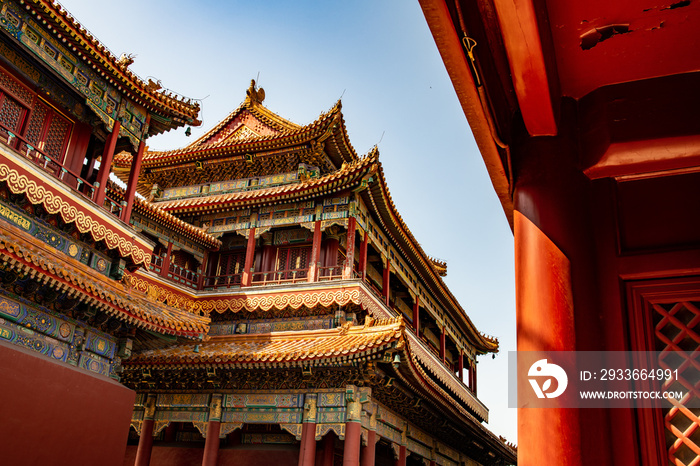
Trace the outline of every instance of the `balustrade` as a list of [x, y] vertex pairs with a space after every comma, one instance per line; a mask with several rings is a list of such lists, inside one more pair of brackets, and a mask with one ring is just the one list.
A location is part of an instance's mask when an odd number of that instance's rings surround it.
[[[97, 189], [97, 186], [80, 177], [80, 175], [62, 165], [62, 163], [31, 143], [25, 138], [8, 128], [7, 126], [0, 122], [0, 135], [5, 138], [0, 140], [6, 146], [14, 150], [24, 157], [32, 162], [46, 172], [70, 187], [81, 193], [86, 198], [93, 200]], [[118, 217], [120, 216], [123, 208], [122, 204], [110, 198], [106, 198], [103, 207]]]

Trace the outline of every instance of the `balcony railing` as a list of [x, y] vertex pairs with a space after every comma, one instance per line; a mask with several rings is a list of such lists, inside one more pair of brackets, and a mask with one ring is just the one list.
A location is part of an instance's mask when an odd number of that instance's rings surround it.
[[320, 281], [341, 279], [343, 271], [344, 265], [337, 265], [339, 266], [321, 267], [318, 268], [318, 280]]
[[170, 264], [168, 271], [168, 277], [174, 281], [195, 289], [197, 288], [200, 274], [194, 271], [192, 271], [174, 264]]
[[156, 255], [152, 255], [150, 267], [149, 269], [152, 271], [160, 274], [162, 270], [163, 262], [163, 257]]
[[308, 279], [308, 268], [303, 269], [294, 269], [278, 271], [262, 272], [253, 273], [252, 282], [255, 285], [290, 283], [306, 282]]
[[[0, 135], [4, 139], [0, 139], [5, 145], [14, 150], [32, 162], [43, 170], [82, 194], [89, 199], [93, 200], [96, 192], [96, 187], [76, 173], [62, 165], [59, 161], [49, 155], [12, 130], [2, 123], [0, 123]], [[120, 217], [123, 206], [118, 202], [106, 196], [104, 206], [109, 211], [118, 217]]]
[[216, 289], [223, 288], [240, 287], [242, 284], [242, 272], [237, 274], [219, 275], [206, 277], [204, 283], [204, 289]]

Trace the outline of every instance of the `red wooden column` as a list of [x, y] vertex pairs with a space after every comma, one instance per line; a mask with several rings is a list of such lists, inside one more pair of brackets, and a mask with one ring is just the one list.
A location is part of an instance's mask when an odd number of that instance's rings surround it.
[[445, 363], [446, 335], [446, 328], [444, 325], [441, 330], [440, 339], [440, 345], [439, 356], [443, 364]]
[[305, 399], [302, 428], [302, 435], [299, 455], [298, 466], [315, 466], [316, 441], [315, 439], [316, 425], [317, 394], [306, 394]]
[[360, 246], [359, 261], [359, 271], [361, 275], [361, 279], [364, 281], [366, 277], [367, 252], [368, 238], [368, 233], [364, 232], [363, 238]]
[[346, 261], [342, 276], [343, 279], [351, 279], [353, 276], [355, 249], [356, 220], [354, 217], [349, 217], [348, 221], [348, 225], [346, 245]]
[[205, 250], [203, 254], [203, 258], [202, 263], [200, 267], [200, 274], [198, 279], [197, 288], [201, 290], [203, 288], [204, 280], [206, 273], [207, 267], [208, 265], [209, 251]]
[[246, 254], [245, 258], [244, 267], [242, 278], [242, 286], [250, 286], [252, 282], [253, 267], [254, 263], [256, 239], [255, 238], [255, 233], [256, 227], [249, 228], [249, 234], [247, 242]]
[[98, 174], [96, 182], [95, 181], [96, 190], [93, 198], [96, 204], [101, 207], [103, 206], [106, 194], [107, 181], [108, 181], [117, 140], [119, 136], [120, 122], [115, 120], [112, 132], [105, 143]]
[[163, 260], [161, 268], [161, 275], [165, 278], [167, 278], [169, 270], [170, 260], [171, 255], [172, 253], [173, 243], [169, 242], [168, 245], [167, 252], [165, 257]]
[[139, 145], [136, 157], [132, 162], [131, 170], [129, 176], [125, 195], [126, 205], [122, 211], [121, 218], [124, 222], [129, 223], [135, 197], [136, 189], [137, 185], [144, 153], [145, 151], [145, 143], [143, 140]]
[[[569, 261], [560, 249], [533, 223], [519, 212], [515, 210], [514, 219], [516, 294], [516, 326], [518, 334], [517, 351], [571, 351], [575, 350], [576, 337], [573, 324], [573, 302]], [[552, 464], [578, 466], [582, 464], [575, 452], [580, 451], [580, 427], [577, 410], [556, 407], [558, 401], [552, 398], [553, 409], [518, 409], [519, 464], [522, 457], [525, 465], [538, 464], [544, 457]], [[561, 438], [573, 443], [564, 448], [559, 442], [551, 443], [543, 439]], [[519, 377], [518, 390], [530, 389], [525, 377]], [[549, 322], [545, 329], [541, 326], [541, 322]]]
[[464, 356], [462, 352], [460, 350], [459, 354], [458, 363], [458, 377], [460, 381], [464, 382], [464, 378], [463, 374], [464, 370]]
[[416, 295], [414, 300], [413, 311], [413, 324], [416, 336], [420, 336], [420, 322], [419, 317], [420, 317], [419, 313], [420, 299], [418, 295]]
[[402, 444], [399, 448], [399, 457], [394, 461], [394, 465], [397, 466], [406, 466], [406, 446]]
[[390, 284], [390, 260], [387, 256], [385, 263], [382, 280], [382, 293], [384, 297], [386, 306], [389, 306], [390, 294], [389, 288]]
[[343, 462], [343, 466], [358, 466], [360, 457], [361, 437], [361, 404], [358, 398], [358, 394], [354, 391], [351, 399], [347, 404], [347, 414]]
[[145, 406], [144, 417], [141, 428], [141, 432], [134, 465], [137, 466], [149, 466], [153, 441], [153, 435], [156, 395], [148, 395]]
[[473, 366], [473, 377], [472, 381], [473, 383], [472, 390], [476, 396], [477, 392], [477, 366], [476, 361], [474, 361]]
[[316, 281], [317, 277], [319, 263], [321, 244], [322, 236], [321, 225], [321, 221], [319, 220], [315, 222], [310, 265], [309, 267], [308, 280], [310, 283]]
[[220, 443], [220, 439], [219, 439], [222, 409], [222, 395], [218, 394], [214, 394], [210, 403], [209, 418], [207, 427], [202, 466], [216, 466], [217, 464]]
[[362, 447], [361, 451], [360, 466], [375, 466], [376, 444], [376, 413], [377, 409], [375, 405], [370, 417], [367, 439], [367, 445]]

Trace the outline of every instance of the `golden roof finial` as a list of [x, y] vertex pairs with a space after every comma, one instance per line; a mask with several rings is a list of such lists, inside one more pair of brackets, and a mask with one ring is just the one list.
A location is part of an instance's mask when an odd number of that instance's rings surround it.
[[263, 88], [257, 88], [255, 80], [253, 79], [250, 86], [246, 92], [247, 98], [253, 103], [261, 104], [265, 98], [265, 92]]

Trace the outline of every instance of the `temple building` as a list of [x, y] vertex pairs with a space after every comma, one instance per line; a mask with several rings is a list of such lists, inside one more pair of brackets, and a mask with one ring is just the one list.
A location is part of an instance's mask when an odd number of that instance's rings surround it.
[[[209, 330], [199, 342], [153, 334], [134, 341], [133, 356], [123, 363], [121, 382], [137, 392], [126, 464], [167, 465], [176, 457], [194, 464], [279, 464], [320, 465], [427, 464], [515, 464], [515, 448], [492, 434], [482, 425], [489, 413], [477, 397], [476, 356], [498, 351], [498, 341], [480, 334], [442, 280], [448, 266], [427, 256], [402, 220], [391, 199], [375, 147], [362, 158], [355, 153], [345, 128], [340, 101], [311, 124], [299, 126], [273, 113], [263, 105], [264, 91], [252, 83], [242, 104], [206, 134], [183, 149], [145, 153], [137, 190], [149, 201], [136, 201], [131, 224], [156, 244], [150, 267], [125, 273], [124, 280], [135, 294], [143, 293], [176, 310], [210, 318]], [[178, 219], [217, 239], [216, 248], [185, 239], [175, 228], [166, 228], [165, 216]], [[126, 151], [115, 156], [114, 173], [126, 181], [134, 156]]]
[[310, 125], [296, 125], [264, 107], [264, 91], [252, 83], [242, 104], [209, 132], [182, 150], [148, 152], [146, 138], [173, 129], [198, 124], [199, 105], [129, 71], [133, 56], [116, 57], [58, 4], [50, 0], [0, 0], [0, 391], [4, 400], [0, 430], [3, 464], [100, 465], [240, 464], [319, 465], [500, 465], [516, 463], [516, 448], [484, 427], [489, 411], [477, 397], [477, 357], [498, 351], [498, 341], [479, 332], [443, 281], [448, 264], [429, 257], [408, 229], [392, 202], [376, 148], [359, 157], [349, 142], [339, 102]]
[[[656, 390], [678, 390], [685, 395], [668, 407], [655, 409], [574, 409], [554, 404], [551, 409], [518, 409], [518, 461], [519, 465], [700, 465], [700, 358], [700, 219], [698, 212], [700, 177], [700, 120], [697, 116], [700, 99], [700, 2], [695, 1], [507, 0], [419, 0], [510, 225], [514, 231], [518, 351], [657, 351], [656, 362], [678, 375], [654, 385]], [[636, 390], [643, 384], [632, 382], [629, 389]]]

